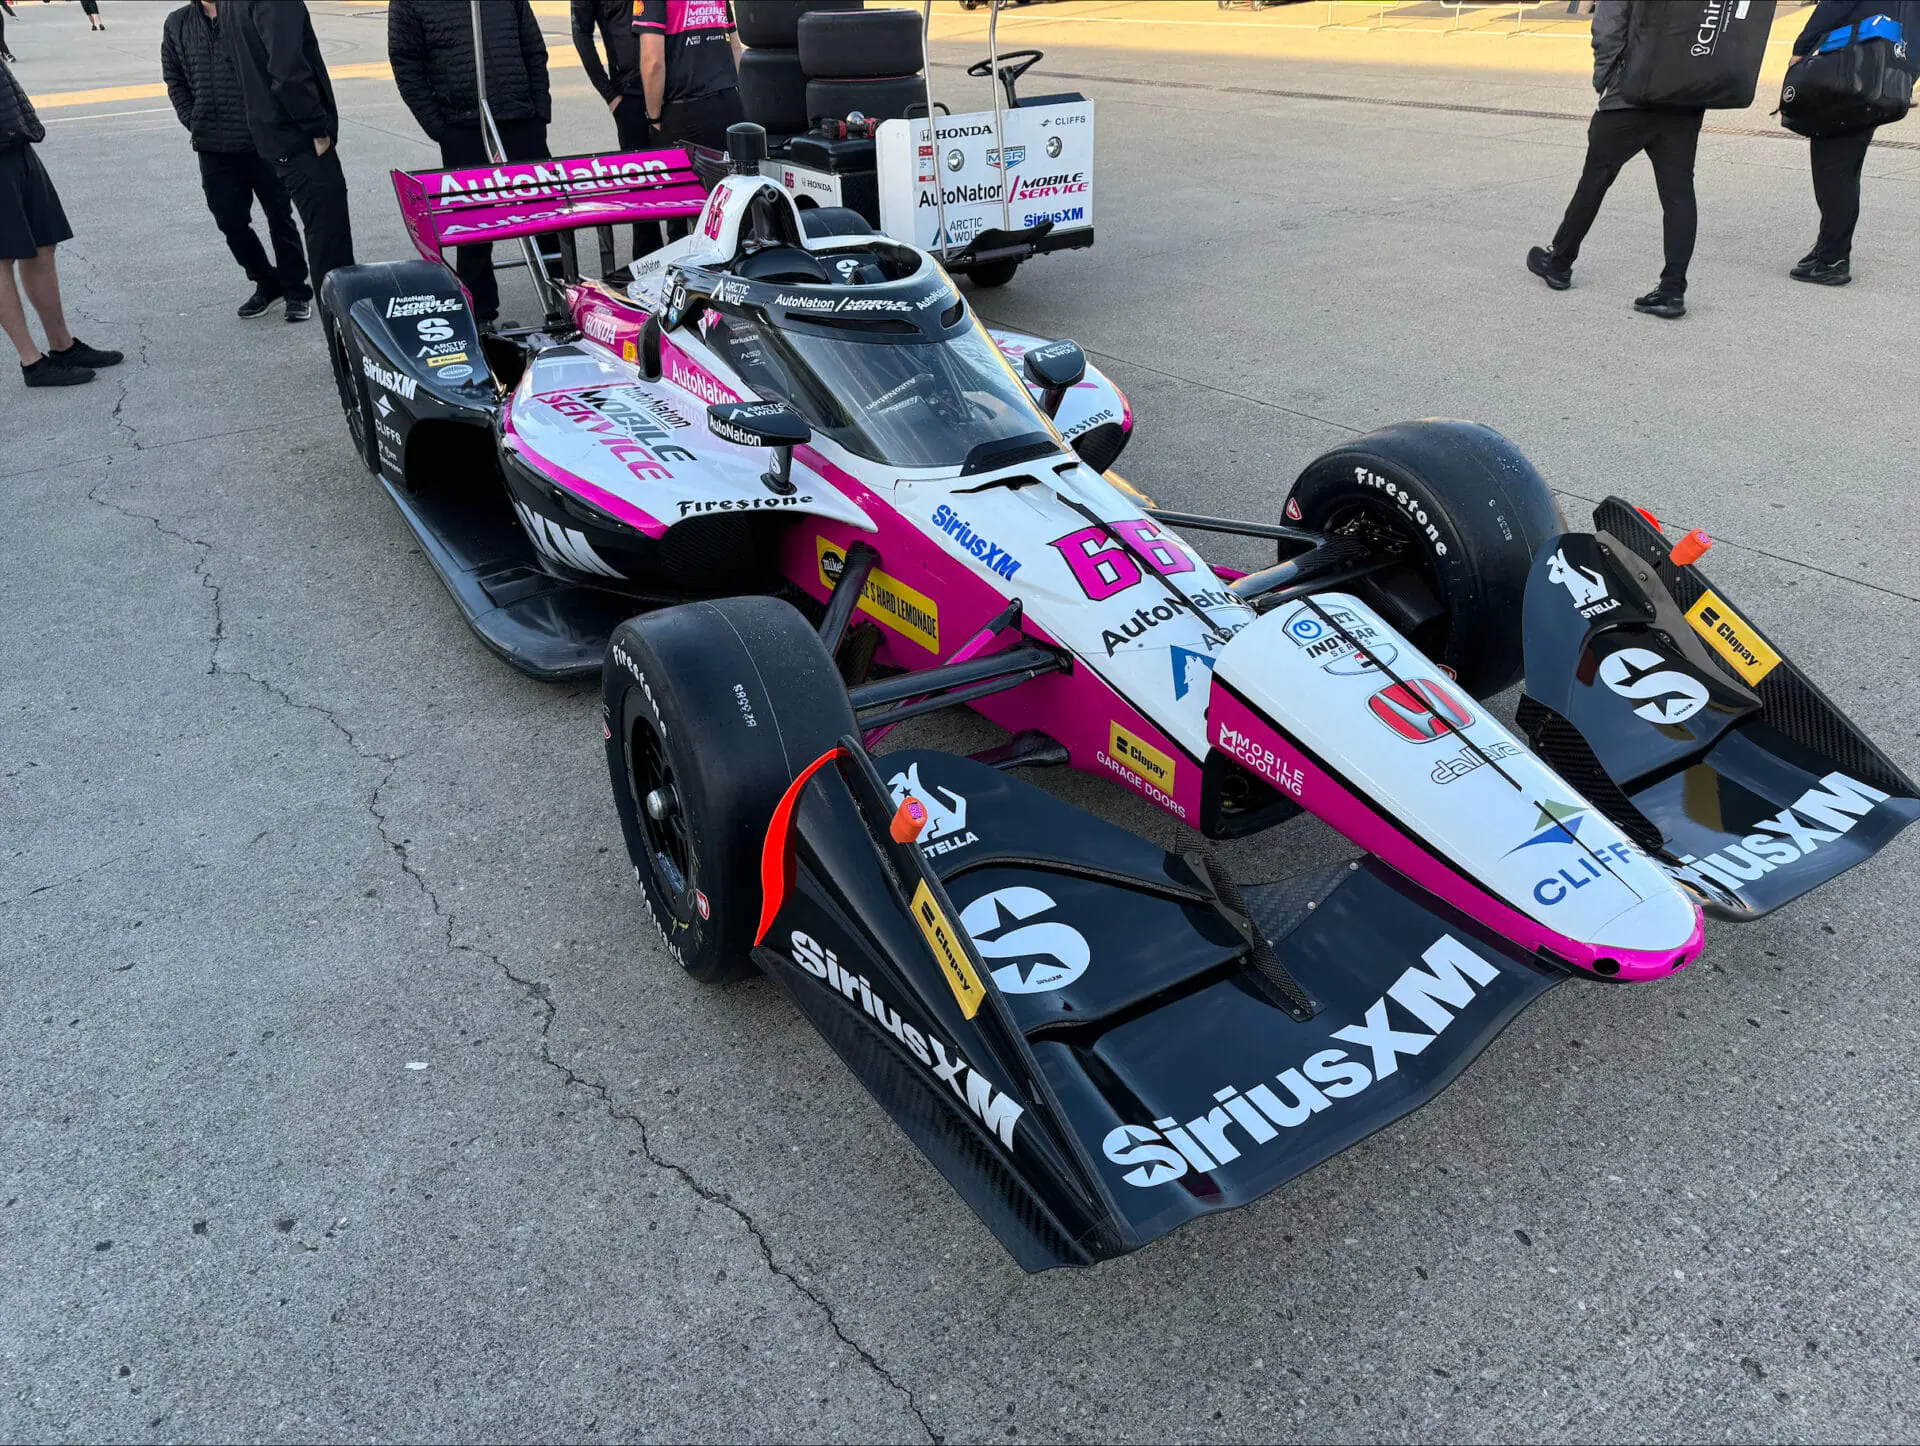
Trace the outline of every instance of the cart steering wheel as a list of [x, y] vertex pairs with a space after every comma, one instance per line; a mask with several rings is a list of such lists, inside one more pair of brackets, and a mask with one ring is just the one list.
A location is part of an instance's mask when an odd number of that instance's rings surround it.
[[[1003, 86], [1010, 108], [1017, 108], [1019, 104], [1015, 88], [1018, 81], [1030, 68], [1044, 58], [1044, 52], [1036, 49], [1027, 49], [1001, 53], [998, 77]], [[972, 78], [987, 78], [993, 74], [993, 62], [991, 56], [970, 66], [965, 74]]]

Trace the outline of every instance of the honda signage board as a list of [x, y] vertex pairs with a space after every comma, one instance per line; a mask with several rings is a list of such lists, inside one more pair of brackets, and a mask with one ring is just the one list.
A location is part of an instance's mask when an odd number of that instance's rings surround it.
[[[877, 133], [881, 228], [885, 233], [935, 251], [945, 242], [952, 251], [963, 249], [982, 231], [1002, 227], [1017, 232], [1051, 219], [1055, 233], [1091, 228], [1093, 221], [1094, 104], [1091, 100], [1005, 110], [1000, 113], [1001, 136], [996, 140], [994, 111], [938, 117], [936, 133], [930, 136], [927, 119], [886, 121]], [[1002, 210], [1001, 142], [1006, 149], [1006, 208]], [[945, 196], [946, 235], [942, 237], [940, 197]]]

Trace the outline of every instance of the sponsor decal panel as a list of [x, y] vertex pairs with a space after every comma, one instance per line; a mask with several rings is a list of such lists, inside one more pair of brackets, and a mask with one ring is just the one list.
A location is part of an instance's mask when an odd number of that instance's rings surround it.
[[1650, 723], [1669, 726], [1683, 723], [1706, 707], [1710, 692], [1700, 680], [1670, 664], [1667, 658], [1646, 648], [1622, 647], [1602, 660], [1597, 669], [1600, 680], [1616, 695], [1638, 704], [1632, 712]]
[[909, 797], [919, 800], [927, 812], [927, 821], [918, 837], [925, 857], [932, 858], [952, 852], [978, 841], [978, 835], [967, 826], [968, 802], [966, 798], [945, 787], [926, 788], [922, 783], [916, 762], [906, 772], [893, 775], [888, 781], [892, 800], [897, 808]]
[[493, 166], [490, 170], [451, 171], [438, 173], [439, 190], [433, 201], [436, 211], [474, 205], [492, 205], [542, 199], [575, 197], [598, 190], [616, 190], [642, 182], [660, 180], [672, 169], [667, 161], [657, 158], [616, 160], [601, 156]]
[[[1287, 637], [1328, 674], [1361, 675], [1377, 672], [1379, 666], [1391, 667], [1397, 658], [1397, 646], [1387, 640], [1382, 630], [1353, 610], [1339, 604], [1318, 604], [1299, 608], [1282, 627]], [[1320, 614], [1334, 620], [1329, 624]]]
[[1568, 563], [1563, 550], [1557, 550], [1548, 561], [1548, 577], [1550, 581], [1566, 588], [1575, 607], [1583, 618], [1594, 619], [1620, 608], [1619, 601], [1611, 597], [1604, 576], [1596, 570]]
[[423, 295], [390, 298], [385, 313], [386, 318], [392, 319], [460, 312], [464, 304], [460, 298]]
[[1139, 779], [1170, 797], [1174, 791], [1178, 765], [1177, 759], [1139, 737], [1116, 720], [1111, 720], [1107, 755]]
[[918, 882], [909, 910], [924, 936], [965, 1017], [970, 1020], [977, 1014], [985, 996], [984, 988], [964, 948], [959, 942], [951, 925], [935, 900], [927, 883], [923, 879]]
[[429, 368], [438, 368], [466, 362], [468, 360], [467, 353], [463, 351], [457, 351], [449, 354], [428, 359]]
[[415, 379], [402, 373], [383, 367], [369, 357], [362, 356], [363, 375], [389, 392], [406, 400], [412, 400], [416, 397], [417, 383]]
[[1004, 579], [1011, 579], [1023, 565], [1003, 549], [974, 532], [969, 524], [947, 504], [941, 504], [932, 517], [933, 526], [952, 539], [964, 550], [980, 561], [987, 570]]
[[1524, 850], [1556, 846], [1572, 846], [1578, 855], [1532, 887], [1534, 900], [1547, 908], [1561, 903], [1596, 880], [1612, 877], [1611, 864], [1628, 862], [1636, 852], [1631, 845], [1619, 840], [1584, 846], [1577, 835], [1590, 812], [1587, 807], [1548, 800], [1537, 805], [1536, 832], [1506, 852], [1509, 857]]
[[1413, 679], [1381, 690], [1368, 699], [1369, 710], [1387, 728], [1408, 742], [1423, 744], [1454, 736], [1456, 732], [1472, 726], [1476, 716], [1446, 686], [1433, 679]]
[[696, 462], [695, 454], [672, 441], [673, 429], [656, 408], [644, 404], [644, 394], [628, 387], [590, 387], [542, 394], [539, 400], [559, 415], [575, 423], [599, 441], [636, 479], [649, 483], [673, 478], [673, 464]]
[[1257, 1162], [1266, 1148], [1287, 1149], [1288, 1134], [1324, 1111], [1353, 1108], [1342, 1104], [1398, 1073], [1400, 1057], [1418, 1057], [1478, 1001], [1480, 991], [1496, 982], [1500, 970], [1449, 933], [1441, 937], [1366, 1010], [1362, 1021], [1330, 1032], [1326, 1047], [1255, 1083], [1229, 1081], [1212, 1093], [1203, 1112], [1183, 1122], [1175, 1116], [1156, 1118], [1151, 1125], [1124, 1124], [1106, 1134], [1102, 1151], [1130, 1187], [1149, 1188], [1171, 1183], [1192, 1172], [1206, 1176], [1250, 1153]]
[[702, 515], [719, 512], [776, 510], [781, 509], [803, 508], [812, 504], [815, 498], [810, 494], [796, 496], [752, 496], [714, 499], [682, 500], [677, 503], [678, 516]]
[[1024, 1108], [972, 1066], [958, 1050], [930, 1032], [924, 1032], [909, 1023], [874, 990], [869, 980], [841, 968], [837, 954], [804, 933], [795, 931], [789, 936], [793, 957], [804, 971], [861, 1009], [892, 1036], [944, 1085], [1008, 1151], [1013, 1148], [1018, 1123]]
[[1661, 863], [1671, 877], [1703, 887], [1710, 894], [1739, 889], [1773, 871], [1817, 852], [1822, 846], [1838, 841], [1891, 795], [1837, 771], [1821, 778], [1821, 787], [1805, 791], [1791, 806], [1755, 825], [1757, 831], [1704, 856], [1681, 855], [1676, 864]]
[[465, 382], [473, 376], [473, 368], [465, 364], [461, 364], [447, 367], [441, 374], [442, 380], [450, 382]]
[[[937, 602], [876, 567], [869, 575], [857, 610], [936, 655], [939, 651], [939, 611]], [[816, 535], [816, 547], [821, 583], [830, 589], [844, 569], [845, 555], [843, 550], [823, 536]]]
[[1192, 670], [1197, 666], [1202, 667], [1211, 675], [1217, 660], [1210, 656], [1175, 644], [1169, 650], [1173, 676], [1175, 702], [1185, 698], [1197, 683]]
[[1090, 962], [1090, 948], [1084, 935], [1067, 923], [1042, 918], [1056, 907], [1054, 898], [1036, 887], [1018, 885], [997, 889], [971, 902], [961, 910], [961, 921], [982, 959], [1008, 961], [991, 969], [991, 977], [1004, 994], [1037, 994], [1059, 990], [1083, 975]]
[[1709, 588], [1686, 614], [1688, 622], [1735, 670], [1748, 685], [1757, 685], [1780, 663], [1781, 658], [1745, 619]]
[[1479, 748], [1465, 748], [1458, 754], [1436, 761], [1429, 776], [1433, 784], [1446, 785], [1467, 776], [1490, 761], [1496, 762], [1521, 755], [1522, 751], [1516, 744], [1501, 741], [1492, 741]]
[[1297, 798], [1303, 796], [1304, 774], [1255, 737], [1224, 723], [1218, 726], [1215, 743], [1227, 754]]

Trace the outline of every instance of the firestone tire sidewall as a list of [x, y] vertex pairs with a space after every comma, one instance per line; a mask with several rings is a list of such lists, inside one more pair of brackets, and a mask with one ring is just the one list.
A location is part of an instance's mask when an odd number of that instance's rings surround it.
[[321, 314], [331, 365], [340, 399], [355, 449], [370, 472], [378, 473], [379, 465], [371, 413], [362, 379], [352, 368], [353, 353], [346, 324], [323, 304]]
[[1461, 686], [1476, 698], [1491, 697], [1517, 682], [1523, 670], [1520, 623], [1526, 585], [1537, 550], [1566, 527], [1551, 491], [1514, 445], [1492, 429], [1469, 423], [1427, 420], [1384, 428], [1322, 456], [1305, 468], [1290, 494], [1301, 515], [1286, 520], [1309, 530], [1320, 530], [1354, 508], [1367, 508], [1390, 517], [1423, 549], [1448, 617], [1447, 641], [1435, 659], [1456, 670]]

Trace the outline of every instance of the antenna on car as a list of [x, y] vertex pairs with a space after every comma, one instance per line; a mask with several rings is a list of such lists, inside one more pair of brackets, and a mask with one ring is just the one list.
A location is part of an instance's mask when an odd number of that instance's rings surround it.
[[760, 174], [760, 164], [768, 155], [767, 134], [764, 128], [756, 123], [743, 121], [730, 125], [726, 131], [729, 174], [751, 176]]

